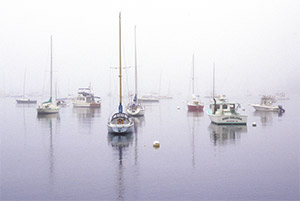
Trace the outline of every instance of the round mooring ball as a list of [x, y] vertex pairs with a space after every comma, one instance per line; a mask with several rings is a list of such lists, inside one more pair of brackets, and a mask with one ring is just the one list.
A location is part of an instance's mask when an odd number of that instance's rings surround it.
[[153, 147], [155, 148], [159, 148], [160, 146], [160, 142], [156, 140], [153, 142]]

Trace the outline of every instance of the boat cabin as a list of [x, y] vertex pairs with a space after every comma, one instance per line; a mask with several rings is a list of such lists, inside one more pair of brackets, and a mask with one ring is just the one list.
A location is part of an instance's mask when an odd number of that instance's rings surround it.
[[95, 102], [94, 96], [89, 94], [90, 95], [86, 94], [78, 94], [77, 98], [76, 99], [76, 100], [81, 101], [88, 102], [86, 103], [91, 103]]
[[261, 105], [271, 106], [273, 105], [271, 104], [276, 102], [274, 97], [270, 96], [263, 96], [261, 99]]
[[219, 102], [215, 102], [210, 104], [210, 108], [212, 112], [212, 114], [228, 114], [228, 115], [232, 114], [236, 114], [238, 112], [236, 112], [238, 108], [239, 106], [240, 108], [240, 104], [236, 103], [220, 101]]

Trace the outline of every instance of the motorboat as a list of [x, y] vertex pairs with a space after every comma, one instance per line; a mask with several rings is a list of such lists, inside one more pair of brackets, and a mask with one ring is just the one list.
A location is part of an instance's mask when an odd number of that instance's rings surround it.
[[252, 108], [253, 106], [256, 111], [262, 111], [279, 112], [285, 112], [285, 111], [281, 105], [278, 105], [276, 106], [272, 104], [276, 102], [276, 99], [272, 96], [263, 95], [261, 99], [261, 103], [259, 104], [251, 104]]
[[78, 89], [78, 93], [77, 97], [72, 100], [73, 106], [74, 107], [78, 107], [95, 108], [100, 108], [101, 104], [101, 100], [100, 97], [97, 97], [93, 94], [91, 86], [90, 86], [86, 88], [80, 88]]
[[127, 114], [123, 113], [122, 98], [122, 74], [121, 45], [121, 13], [119, 13], [119, 82], [120, 90], [119, 99], [119, 103], [118, 112], [113, 114], [111, 118], [109, 120], [107, 124], [109, 134], [110, 133], [119, 134], [123, 134], [132, 133], [134, 128], [134, 122]]
[[240, 108], [240, 104], [238, 103], [233, 102], [229, 102], [223, 97], [221, 97], [218, 101], [214, 98], [213, 103], [210, 104], [210, 110], [207, 112], [210, 119], [212, 123], [222, 125], [246, 125], [247, 123], [247, 115], [245, 115], [238, 113], [238, 108]]
[[215, 63], [213, 66], [213, 100], [211, 104], [210, 105], [210, 110], [206, 111], [212, 123], [220, 125], [246, 125], [247, 123], [247, 115], [245, 115], [238, 113], [238, 108], [240, 108], [241, 107], [239, 103], [232, 102], [228, 102], [225, 95], [220, 96], [217, 101], [216, 99], [214, 93], [215, 95]]

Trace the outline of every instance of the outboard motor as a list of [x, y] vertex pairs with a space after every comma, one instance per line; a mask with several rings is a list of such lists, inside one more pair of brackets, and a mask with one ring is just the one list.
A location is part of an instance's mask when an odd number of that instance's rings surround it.
[[284, 110], [283, 107], [280, 105], [278, 105], [278, 106], [280, 113], [284, 113], [285, 112], [285, 108]]

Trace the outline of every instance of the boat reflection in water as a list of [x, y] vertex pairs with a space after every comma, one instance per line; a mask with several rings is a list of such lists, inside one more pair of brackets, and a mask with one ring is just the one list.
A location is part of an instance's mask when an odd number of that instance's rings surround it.
[[145, 116], [141, 116], [139, 117], [131, 117], [134, 122], [134, 130], [136, 134], [138, 133], [138, 129], [142, 127], [144, 127], [145, 123]]
[[283, 114], [281, 113], [272, 112], [262, 111], [257, 111], [253, 112], [253, 113], [255, 117], [260, 117], [260, 121], [262, 125], [263, 126], [272, 125], [273, 119], [273, 117], [277, 116], [281, 116]]
[[116, 187], [117, 189], [117, 198], [114, 200], [126, 200], [124, 197], [125, 191], [126, 193], [125, 185], [124, 176], [126, 168], [123, 163], [124, 151], [126, 151], [129, 146], [132, 146], [133, 142], [133, 133], [128, 133], [125, 135], [116, 134], [108, 133], [108, 142], [114, 149], [114, 151], [118, 153], [118, 158], [119, 162], [117, 172], [118, 170]]
[[236, 140], [241, 138], [241, 134], [243, 133], [247, 133], [247, 126], [245, 125], [222, 125], [210, 124], [209, 128], [210, 132], [210, 137], [212, 142], [215, 146], [218, 145], [224, 145], [228, 144], [235, 143]]
[[[53, 125], [55, 125], [55, 129], [60, 119], [59, 113], [55, 113], [53, 114], [38, 114], [37, 118], [39, 122], [41, 122], [46, 131], [45, 134], [47, 134], [47, 130], [48, 130], [49, 136], [49, 153], [48, 157], [49, 161], [49, 186], [51, 191], [53, 191], [55, 184], [54, 178], [55, 178], [55, 156], [53, 142]], [[56, 128], [54, 131], [54, 136], [56, 132]]]
[[78, 107], [74, 107], [72, 110], [74, 114], [76, 114], [79, 119], [84, 118], [84, 119], [87, 118], [93, 118], [97, 116], [99, 115], [97, 114], [100, 114], [101, 109], [99, 108], [86, 108]]
[[[202, 117], [204, 113], [203, 112], [199, 112], [189, 111], [187, 112], [188, 126], [189, 124], [188, 129], [191, 136], [192, 160], [192, 164], [194, 168], [196, 166], [195, 155], [195, 130], [197, 131], [199, 128], [200, 124], [200, 117]], [[191, 121], [192, 123], [189, 122]]]
[[197, 112], [191, 111], [187, 111], [187, 117], [191, 117], [196, 118], [203, 117], [204, 116], [204, 112]]
[[[95, 125], [97, 120], [95, 119], [100, 116], [101, 112], [100, 114], [101, 109], [99, 108], [87, 108], [77, 107], [73, 107], [72, 112], [74, 117], [75, 116], [76, 116], [78, 120], [78, 130], [79, 130], [81, 134], [85, 134], [92, 135], [93, 125]], [[74, 124], [74, 126], [77, 126], [77, 124]]]
[[54, 113], [52, 114], [37, 114], [37, 119], [42, 122], [47, 123], [47, 124], [52, 123], [53, 120], [60, 120], [60, 116], [59, 113]]

